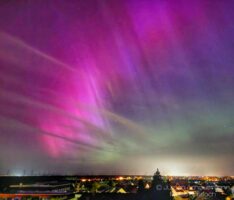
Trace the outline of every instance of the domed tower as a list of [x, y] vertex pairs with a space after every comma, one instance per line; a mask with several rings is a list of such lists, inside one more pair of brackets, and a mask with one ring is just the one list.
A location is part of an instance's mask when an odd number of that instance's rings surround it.
[[155, 199], [155, 198], [159, 200], [168, 200], [172, 199], [171, 194], [171, 190], [169, 182], [164, 181], [160, 173], [159, 169], [157, 169], [157, 170], [154, 174], [150, 191], [151, 195], [150, 199]]
[[158, 184], [162, 184], [163, 180], [162, 181], [162, 177], [158, 168], [157, 169], [157, 170], [154, 174], [152, 183], [152, 187], [154, 187], [158, 185]]

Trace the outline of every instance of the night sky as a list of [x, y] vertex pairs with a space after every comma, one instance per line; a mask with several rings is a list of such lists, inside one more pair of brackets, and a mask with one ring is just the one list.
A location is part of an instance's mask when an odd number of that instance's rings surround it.
[[34, 1], [24, 0], [0, 0], [0, 174], [8, 172], [14, 175], [35, 173], [84, 174], [152, 174], [158, 167], [164, 175], [234, 175], [233, 163], [234, 131], [234, 0], [188, 1], [126, 0], [38, 0]]

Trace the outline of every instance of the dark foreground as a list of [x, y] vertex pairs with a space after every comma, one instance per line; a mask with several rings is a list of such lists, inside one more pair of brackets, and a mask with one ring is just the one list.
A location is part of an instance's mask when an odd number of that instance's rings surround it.
[[189, 200], [193, 199], [202, 200], [229, 200], [234, 199], [233, 193], [234, 185], [234, 181], [233, 177], [224, 177], [220, 178], [214, 177], [167, 177], [161, 176], [159, 171], [157, 170], [153, 177], [147, 176], [25, 176], [21, 177], [7, 176], [0, 176], [0, 199], [32, 199], [51, 199], [96, 200], [126, 200], [130, 199], [141, 200], [149, 200], [153, 199], [160, 200]]

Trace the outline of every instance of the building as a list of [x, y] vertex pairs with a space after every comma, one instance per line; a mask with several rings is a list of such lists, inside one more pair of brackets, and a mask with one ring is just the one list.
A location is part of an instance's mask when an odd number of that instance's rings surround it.
[[43, 183], [45, 184], [25, 184], [11, 185], [4, 191], [5, 192], [0, 194], [0, 198], [9, 199], [7, 198], [14, 199], [27, 199], [32, 197], [35, 199], [47, 199], [54, 198], [65, 199], [69, 199], [74, 197], [74, 188], [72, 184], [68, 183], [61, 184], [55, 183], [47, 183], [49, 184]]

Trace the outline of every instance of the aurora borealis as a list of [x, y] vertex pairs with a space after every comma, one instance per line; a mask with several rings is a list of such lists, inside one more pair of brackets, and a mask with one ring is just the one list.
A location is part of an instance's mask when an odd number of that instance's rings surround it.
[[234, 121], [234, 21], [234, 2], [230, 0], [220, 1], [180, 1], [134, 0], [54, 0], [50, 1], [2, 0], [0, 6], [0, 173], [5, 173], [8, 169], [12, 174], [24, 171], [39, 173], [122, 174], [152, 174], [158, 167], [164, 174], [181, 175], [233, 175]]

